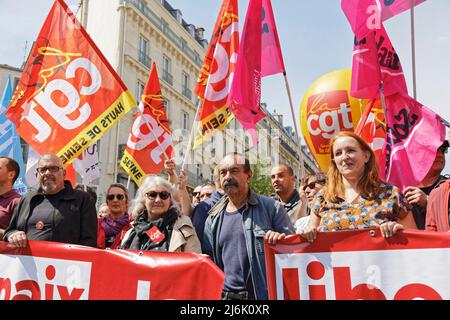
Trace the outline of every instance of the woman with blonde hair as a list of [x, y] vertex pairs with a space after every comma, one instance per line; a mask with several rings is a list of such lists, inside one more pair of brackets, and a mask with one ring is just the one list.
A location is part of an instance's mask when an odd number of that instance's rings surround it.
[[368, 144], [359, 136], [350, 132], [340, 132], [330, 140], [330, 148], [331, 162], [327, 177], [327, 184], [318, 194], [312, 209], [311, 217], [308, 226], [299, 232], [306, 239], [311, 242], [315, 240], [318, 231], [333, 231], [375, 228], [379, 228], [383, 237], [387, 238], [392, 236], [399, 230], [407, 228], [416, 229], [410, 206], [406, 201], [404, 196], [397, 187], [382, 181], [379, 177], [378, 170], [374, 153]]
[[136, 197], [133, 201], [132, 215], [135, 220], [133, 226], [125, 236], [120, 249], [174, 252], [192, 252], [201, 253], [201, 246], [190, 218], [181, 214], [180, 210], [176, 202], [173, 200], [174, 190], [170, 182], [158, 176], [148, 175], [144, 180], [137, 192]]

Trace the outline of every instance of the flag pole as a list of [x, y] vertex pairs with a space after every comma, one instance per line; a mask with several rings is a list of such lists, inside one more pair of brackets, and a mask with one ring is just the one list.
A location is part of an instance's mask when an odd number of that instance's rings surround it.
[[[123, 33], [122, 31], [121, 38], [122, 42], [119, 54], [119, 61], [120, 77], [123, 78], [124, 69], [125, 51], [126, 36], [125, 27], [127, 23], [126, 2], [120, 6], [121, 12], [120, 11]], [[114, 161], [113, 183], [117, 182], [118, 172], [118, 162], [119, 162], [118, 158], [119, 150], [119, 138], [121, 119], [119, 118], [117, 122], [115, 138]]]
[[131, 181], [131, 177], [132, 176], [128, 175], [127, 186], [126, 187], [128, 191]]
[[412, 59], [412, 63], [413, 83], [413, 95], [415, 100], [417, 99], [416, 80], [416, 69], [415, 48], [415, 37], [414, 8], [414, 0], [411, 0], [411, 12], [410, 10], [411, 16], [411, 41]]
[[200, 98], [199, 101], [197, 105], [197, 108], [192, 127], [189, 138], [188, 146], [187, 146], [183, 161], [180, 169], [184, 171], [186, 165], [193, 141], [194, 131], [196, 127], [195, 124], [197, 123], [197, 119], [201, 105], [202, 102]]
[[290, 88], [287, 76], [285, 70], [283, 73], [286, 88], [289, 100], [291, 112], [292, 117], [295, 131], [297, 140], [299, 154], [300, 166], [300, 177], [298, 178], [302, 178], [304, 175], [304, 165], [301, 147], [301, 143], [296, 121], [295, 116]]

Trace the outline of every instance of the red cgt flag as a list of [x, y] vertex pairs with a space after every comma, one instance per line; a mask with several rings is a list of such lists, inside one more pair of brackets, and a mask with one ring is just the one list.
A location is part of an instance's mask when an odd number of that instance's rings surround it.
[[194, 143], [194, 149], [215, 134], [226, 127], [234, 118], [233, 114], [229, 110], [227, 106], [227, 100], [231, 81], [235, 67], [239, 44], [238, 5], [238, 0], [224, 0], [221, 7], [213, 32], [213, 34], [205, 57], [203, 66], [194, 91], [202, 102], [198, 114], [198, 126], [196, 132]]
[[34, 45], [6, 114], [9, 119], [16, 125], [17, 131], [39, 154], [48, 153], [58, 154], [66, 166], [78, 157], [87, 147], [99, 139], [124, 115], [136, 104], [134, 100], [124, 84], [89, 36], [62, 0], [55, 0]]
[[121, 165], [137, 184], [141, 184], [146, 174], [158, 174], [164, 167], [164, 163], [165, 157], [172, 158], [173, 150], [172, 139], [164, 103], [161, 92], [160, 84], [155, 62], [153, 63], [152, 68], [138, 107], [140, 111], [136, 114], [124, 154], [121, 161]]

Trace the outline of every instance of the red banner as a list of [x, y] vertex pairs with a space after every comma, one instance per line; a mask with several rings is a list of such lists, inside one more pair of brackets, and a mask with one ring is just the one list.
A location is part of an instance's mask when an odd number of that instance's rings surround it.
[[450, 278], [448, 271], [450, 264], [450, 233], [440, 233], [412, 230], [399, 232], [394, 237], [387, 239], [381, 237], [379, 230], [361, 230], [357, 231], [321, 232], [313, 243], [306, 242], [298, 235], [288, 237], [274, 246], [265, 245], [269, 299], [288, 300], [342, 300], [365, 299], [381, 300], [390, 299], [401, 300], [420, 299], [435, 300], [450, 299]]
[[134, 100], [117, 74], [63, 1], [56, 0], [43, 26], [33, 47], [16, 90], [6, 113], [7, 117], [16, 125], [17, 131], [39, 154], [48, 153], [56, 154], [68, 165], [90, 145], [99, 139], [124, 115], [136, 104]]
[[223, 272], [206, 256], [193, 253], [176, 253], [144, 252], [120, 250], [102, 250], [81, 246], [49, 242], [29, 241], [29, 246], [24, 249], [10, 248], [8, 243], [0, 242], [0, 299], [7, 300], [158, 300], [166, 299], [185, 300], [213, 300], [220, 299], [224, 278]]
[[164, 159], [172, 159], [173, 149], [172, 139], [163, 98], [161, 93], [160, 84], [157, 71], [156, 64], [153, 62], [149, 78], [143, 92], [132, 127], [125, 151], [120, 163], [126, 172], [132, 177], [136, 184], [140, 186], [146, 174], [158, 174], [164, 167]]

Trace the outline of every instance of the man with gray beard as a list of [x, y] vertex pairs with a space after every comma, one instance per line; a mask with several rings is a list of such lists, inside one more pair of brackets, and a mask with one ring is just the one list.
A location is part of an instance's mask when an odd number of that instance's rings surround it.
[[97, 241], [97, 218], [95, 205], [90, 195], [83, 191], [73, 189], [70, 181], [64, 180], [66, 173], [61, 159], [54, 154], [45, 154], [39, 159], [36, 176], [39, 186], [38, 191], [32, 191], [23, 196], [15, 208], [10, 224], [6, 230], [2, 239], [17, 247], [26, 247], [29, 240], [52, 241], [96, 247]]
[[269, 244], [276, 244], [277, 241], [294, 232], [293, 226], [283, 206], [277, 201], [255, 193], [250, 188], [250, 182], [253, 175], [249, 161], [243, 155], [236, 153], [229, 153], [221, 160], [217, 168], [221, 187], [225, 194], [211, 209], [204, 228], [203, 243], [203, 252], [209, 255], [216, 265], [224, 271], [225, 277], [222, 295], [222, 300], [268, 300], [268, 294], [264, 248], [264, 237], [268, 240]]

